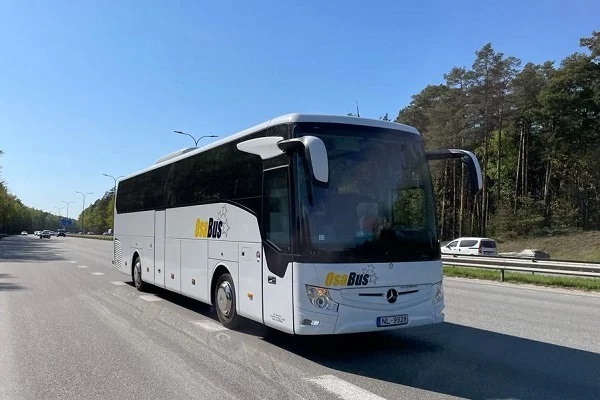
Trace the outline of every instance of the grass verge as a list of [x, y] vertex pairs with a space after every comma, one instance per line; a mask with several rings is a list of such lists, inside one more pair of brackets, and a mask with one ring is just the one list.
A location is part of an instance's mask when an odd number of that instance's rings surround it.
[[[538, 285], [543, 286], [569, 288], [587, 291], [600, 291], [600, 278], [594, 278], [574, 277], [534, 274], [517, 272], [505, 271], [504, 280], [506, 282]], [[448, 266], [443, 266], [444, 276], [453, 277], [471, 278], [495, 281], [500, 281], [500, 271], [496, 270]]]

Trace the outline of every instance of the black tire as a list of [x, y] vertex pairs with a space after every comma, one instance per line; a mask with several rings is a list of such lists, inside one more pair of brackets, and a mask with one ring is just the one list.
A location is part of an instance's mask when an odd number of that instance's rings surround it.
[[236, 311], [236, 302], [235, 289], [230, 273], [224, 273], [218, 278], [215, 288], [215, 296], [214, 303], [217, 313], [218, 318], [222, 325], [229, 329], [234, 329], [238, 326], [240, 318]]
[[141, 260], [138, 255], [134, 260], [132, 275], [134, 285], [138, 291], [143, 292], [147, 289], [147, 284], [143, 281], [142, 280], [142, 275]]

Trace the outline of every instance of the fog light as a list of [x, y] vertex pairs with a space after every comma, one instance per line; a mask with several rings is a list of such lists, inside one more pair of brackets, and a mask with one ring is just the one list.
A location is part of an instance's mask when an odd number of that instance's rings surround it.
[[320, 321], [317, 320], [303, 319], [301, 323], [301, 325], [318, 326], [320, 322]]

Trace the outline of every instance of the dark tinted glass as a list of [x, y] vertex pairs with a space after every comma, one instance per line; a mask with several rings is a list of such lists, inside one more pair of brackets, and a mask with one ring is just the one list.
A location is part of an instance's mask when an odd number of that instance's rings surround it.
[[173, 164], [165, 186], [165, 195], [168, 207], [188, 205], [200, 203], [210, 200], [209, 186], [209, 182], [211, 171], [211, 152], [205, 152], [189, 157]]
[[[117, 193], [117, 213], [133, 212], [157, 208], [186, 206], [224, 200], [237, 201], [243, 206], [255, 212], [260, 210], [260, 201], [253, 198], [260, 198], [262, 191], [262, 182], [263, 160], [257, 156], [237, 150], [237, 144], [242, 141], [267, 136], [281, 136], [289, 139], [289, 125], [281, 125], [250, 135], [238, 140], [183, 159], [174, 163], [120, 182]], [[285, 155], [266, 161], [265, 164], [287, 165], [290, 159]]]
[[167, 171], [170, 166], [166, 166], [145, 173], [120, 182], [118, 187], [117, 196], [117, 212], [120, 213], [140, 211], [160, 208], [164, 207], [164, 194], [163, 190]]
[[264, 229], [267, 241], [274, 245], [277, 249], [286, 252], [290, 250], [290, 203], [289, 198], [288, 167], [281, 167], [273, 169], [264, 172], [264, 195], [263, 202], [264, 206], [263, 215]]
[[460, 247], [471, 247], [476, 245], [478, 241], [476, 240], [462, 240], [460, 243]]
[[496, 248], [496, 244], [495, 241], [489, 240], [482, 240], [481, 243], [481, 247], [486, 248]]

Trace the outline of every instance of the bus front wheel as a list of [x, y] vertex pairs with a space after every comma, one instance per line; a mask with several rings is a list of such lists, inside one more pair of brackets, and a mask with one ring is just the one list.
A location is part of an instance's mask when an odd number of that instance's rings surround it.
[[240, 318], [236, 311], [235, 290], [231, 276], [229, 273], [224, 273], [219, 278], [216, 285], [215, 296], [215, 304], [219, 321], [227, 328], [232, 329], [237, 328]]
[[142, 270], [141, 261], [139, 257], [140, 256], [136, 256], [134, 263], [133, 272], [133, 281], [135, 286], [138, 291], [144, 291], [146, 287], [146, 283], [142, 281]]

